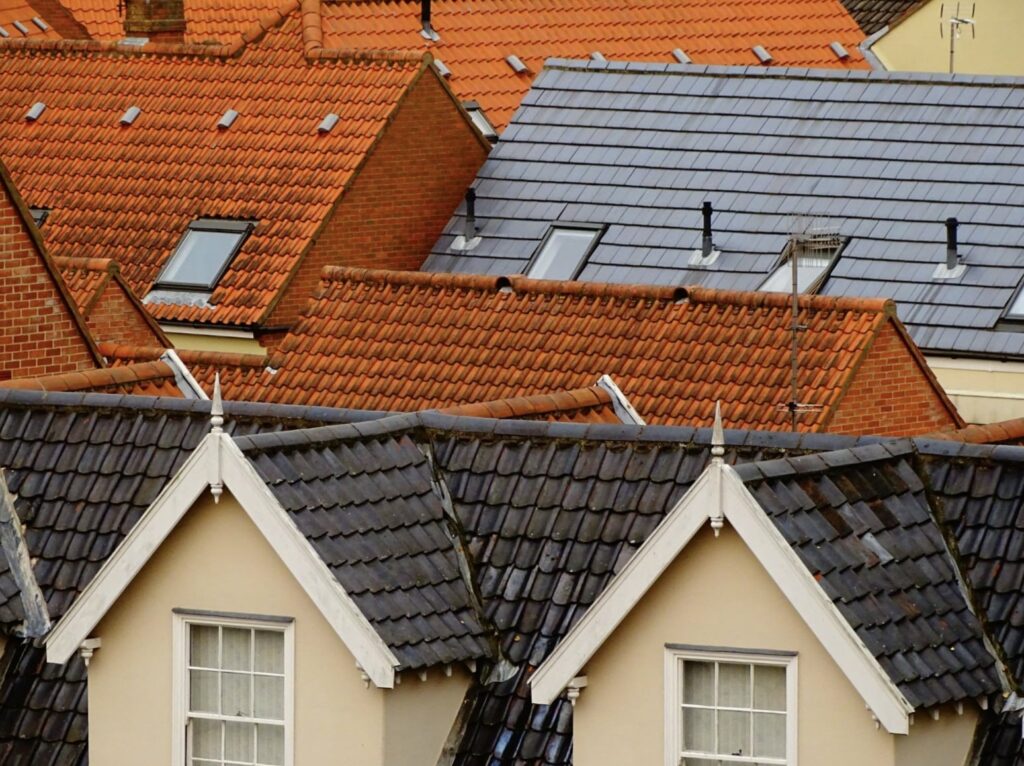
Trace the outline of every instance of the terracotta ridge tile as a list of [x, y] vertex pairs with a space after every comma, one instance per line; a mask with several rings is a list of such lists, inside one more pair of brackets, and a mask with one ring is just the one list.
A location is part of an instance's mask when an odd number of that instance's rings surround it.
[[597, 385], [589, 387], [530, 396], [525, 396], [453, 406], [438, 410], [444, 414], [471, 417], [513, 418], [587, 409], [611, 403], [611, 394]]
[[[790, 308], [793, 297], [786, 293], [748, 292], [721, 290], [694, 286], [687, 289], [690, 302], [706, 304], [730, 304], [754, 308]], [[812, 295], [800, 295], [798, 301], [799, 308], [815, 311], [842, 311], [881, 314], [896, 317], [896, 304], [891, 299], [873, 298], [854, 298], [838, 296]]]
[[88, 271], [108, 273], [112, 273], [119, 272], [119, 267], [116, 261], [110, 258], [88, 258], [69, 256], [53, 256], [52, 259], [57, 266], [63, 271]]
[[399, 286], [434, 286], [440, 288], [456, 288], [492, 291], [502, 286], [503, 280], [507, 285], [507, 278], [472, 274], [452, 274], [441, 272], [399, 271], [333, 266], [327, 266], [321, 273], [321, 283], [348, 282], [375, 283]]
[[[232, 352], [194, 350], [189, 349], [172, 349], [185, 364], [221, 365], [257, 369], [265, 367], [268, 359], [267, 355]], [[156, 346], [139, 346], [109, 342], [101, 342], [99, 346], [100, 351], [105, 357], [120, 360], [142, 360], [156, 362], [168, 349]]]
[[239, 52], [244, 46], [244, 42], [241, 38], [234, 44], [205, 45], [190, 43], [149, 43], [145, 45], [129, 45], [116, 41], [76, 40], [59, 40], [25, 38], [0, 40], [0, 51], [39, 53], [56, 52], [65, 53], [74, 52], [116, 54], [128, 56], [169, 55], [207, 57], [229, 57]]
[[134, 365], [90, 370], [43, 377], [17, 379], [0, 382], [0, 388], [27, 389], [49, 391], [75, 391], [156, 380], [173, 379], [174, 373], [170, 366], [163, 362], [145, 362]]
[[942, 431], [930, 433], [919, 438], [961, 442], [972, 444], [991, 444], [1006, 441], [1024, 439], [1024, 418], [1016, 418], [1009, 420], [986, 424], [970, 425], [954, 431]]

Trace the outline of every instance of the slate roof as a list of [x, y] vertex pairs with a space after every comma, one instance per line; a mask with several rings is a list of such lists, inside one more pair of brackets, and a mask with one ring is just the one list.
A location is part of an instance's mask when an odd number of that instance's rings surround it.
[[[787, 296], [684, 288], [622, 286], [487, 277], [327, 268], [319, 291], [297, 326], [270, 355], [269, 367], [276, 370], [230, 392], [232, 398], [397, 411], [414, 411], [582, 387], [609, 373], [646, 422], [669, 424], [710, 424], [715, 401], [722, 399], [730, 427], [788, 429], [791, 423], [785, 405], [791, 398], [791, 307]], [[800, 369], [802, 392], [820, 408], [800, 415], [800, 430], [825, 430], [877, 334], [898, 327], [892, 305], [881, 301], [810, 297], [802, 298]]]
[[[755, 290], [777, 263], [793, 230], [830, 229], [849, 239], [820, 293], [835, 296], [892, 298], [917, 345], [929, 353], [999, 357], [1024, 357], [1024, 333], [996, 327], [1024, 277], [1024, 228], [1016, 225], [1024, 208], [1024, 85], [1017, 79], [957, 75], [552, 61], [541, 74], [475, 181], [481, 242], [469, 252], [450, 249], [454, 237], [463, 232], [463, 208], [455, 214], [424, 266], [424, 270], [508, 275], [523, 272], [553, 222], [608, 225], [580, 276], [581, 280]], [[967, 270], [956, 279], [932, 279], [936, 266], [945, 262], [945, 218], [958, 217], [960, 252], [966, 258]], [[714, 244], [721, 254], [711, 266], [690, 267], [690, 256], [701, 245], [701, 204], [713, 203]]]
[[844, 6], [859, 25], [866, 35], [871, 35], [898, 20], [910, 11], [924, 4], [919, 0], [843, 0]]
[[845, 619], [914, 708], [929, 707], [997, 693], [1002, 689], [997, 663], [986, 646], [983, 627], [973, 612], [968, 593], [959, 587], [957, 566], [929, 503], [926, 482], [915, 470], [915, 447], [909, 440], [817, 455], [797, 457], [738, 466], [737, 473]]
[[[126, 280], [158, 320], [238, 325], [257, 325], [291, 278], [318, 229], [389, 121], [407, 87], [430, 66], [422, 55], [377, 52], [347, 53], [325, 49], [311, 27], [304, 25], [297, 0], [253, 22], [243, 38], [221, 45], [149, 45], [138, 48], [107, 43], [59, 41], [35, 44], [0, 41], [0, 137], [6, 162], [28, 201], [53, 209], [42, 232], [54, 255], [90, 258], [116, 256]], [[199, 216], [254, 221], [256, 226], [210, 294], [146, 294], [191, 222]], [[316, 126], [331, 111], [343, 116], [334, 130], [320, 135]], [[38, 101], [48, 108], [36, 122], [24, 120], [27, 108]], [[132, 126], [120, 125], [121, 114], [132, 105], [142, 110]], [[217, 123], [229, 108], [240, 113], [229, 129], [218, 130]], [[169, 92], [166, 82], [180, 83]]]
[[[54, 622], [65, 611], [209, 429], [209, 402], [88, 394], [45, 393], [0, 389], [0, 462], [16, 502], [36, 576]], [[66, 766], [85, 762], [87, 724], [84, 668], [76, 655], [64, 668], [45, 664], [45, 650], [11, 639], [4, 662], [11, 662], [0, 683], [0, 763]], [[227, 403], [225, 430], [236, 434], [368, 419], [378, 414]], [[0, 561], [0, 630], [9, 633], [22, 618], [20, 602]]]
[[[544, 0], [434, 0], [431, 21], [441, 39], [429, 42], [421, 34], [421, 1], [325, 2], [314, 0], [303, 5], [322, 29], [324, 46], [343, 49], [431, 52], [451, 71], [449, 83], [461, 99], [477, 101], [496, 128], [504, 128], [547, 56], [584, 57], [597, 50], [608, 58], [671, 62], [673, 49], [682, 48], [695, 62], [721, 64], [759, 64], [752, 48], [759, 43], [770, 51], [779, 65], [866, 68], [858, 47], [864, 36], [838, 0], [631, 0], [578, 0], [573, 3], [551, 3]], [[231, 42], [263, 14], [275, 10], [281, 0], [191, 0], [185, 4], [185, 43]], [[122, 15], [115, 0], [61, 0], [98, 40], [117, 40], [124, 36]], [[504, 60], [514, 53], [530, 70], [518, 75]], [[837, 58], [828, 45], [839, 40], [851, 54], [845, 62]]]

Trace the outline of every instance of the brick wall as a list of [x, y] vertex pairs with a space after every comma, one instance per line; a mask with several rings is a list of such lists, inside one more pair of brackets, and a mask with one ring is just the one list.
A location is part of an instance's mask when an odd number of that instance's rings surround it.
[[140, 309], [132, 302], [118, 283], [111, 279], [98, 299], [94, 302], [87, 318], [87, 323], [95, 341], [149, 347], [159, 347], [166, 345], [140, 314]]
[[428, 71], [414, 85], [378, 144], [319, 235], [267, 324], [271, 327], [292, 325], [317, 287], [323, 266], [333, 265], [402, 270], [418, 270], [486, 158], [487, 152], [434, 75]]
[[826, 429], [833, 433], [902, 436], [908, 436], [955, 428], [957, 424], [930, 381], [893, 325], [889, 322], [878, 336], [840, 404], [835, 416]]
[[0, 379], [51, 375], [96, 368], [96, 364], [85, 339], [62, 298], [54, 281], [57, 276], [49, 273], [4, 184], [0, 181]]

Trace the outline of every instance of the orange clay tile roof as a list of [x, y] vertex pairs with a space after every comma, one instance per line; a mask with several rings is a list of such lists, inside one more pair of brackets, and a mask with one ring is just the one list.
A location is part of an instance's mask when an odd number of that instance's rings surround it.
[[564, 391], [453, 406], [442, 410], [446, 414], [462, 416], [498, 419], [534, 420], [588, 423], [623, 423], [615, 411], [610, 393], [599, 385]]
[[927, 438], [961, 442], [973, 444], [998, 444], [1019, 445], [1024, 444], [1024, 418], [1017, 418], [1009, 420], [986, 424], [969, 425], [961, 429], [950, 431], [945, 431], [928, 434]]
[[[406, 89], [429, 64], [420, 56], [368, 52], [349, 55], [322, 48], [313, 30], [304, 31], [297, 4], [286, 5], [246, 33], [236, 44], [214, 47], [149, 45], [133, 50], [107, 43], [0, 41], [0, 145], [11, 173], [28, 202], [53, 209], [42, 232], [53, 254], [88, 258], [115, 255], [134, 293], [144, 297], [190, 223], [200, 216], [256, 221], [256, 226], [204, 305], [150, 304], [153, 315], [161, 320], [238, 325], [258, 325], [296, 268], [307, 246], [378, 137]], [[342, 119], [328, 134], [318, 134], [317, 125], [331, 111]], [[229, 130], [217, 130], [216, 123], [228, 108], [241, 113]], [[120, 126], [120, 116], [133, 104], [143, 111], [131, 127]], [[26, 109], [37, 100], [47, 109], [35, 123], [24, 120]]]
[[[43, 17], [43, 13], [27, 0], [0, 0], [0, 27], [8, 34], [11, 39], [61, 39], [61, 34]], [[40, 19], [44, 23], [45, 29], [39, 27], [32, 19]], [[15, 22], [19, 24], [24, 29], [19, 29]], [[0, 32], [0, 38], [4, 37]]]
[[[175, 352], [208, 396], [212, 395], [215, 375], [219, 373], [226, 398], [233, 398], [233, 392], [250, 387], [264, 375], [268, 360], [267, 356], [224, 352], [175, 349]], [[166, 349], [158, 347], [143, 347], [112, 343], [99, 343], [99, 350], [111, 366], [133, 365], [143, 362], [155, 362], [162, 357]]]
[[[547, 57], [582, 58], [597, 50], [610, 60], [674, 62], [671, 51], [680, 47], [698, 64], [759, 65], [752, 46], [762, 45], [774, 56], [774, 64], [789, 66], [867, 68], [857, 46], [865, 36], [839, 0], [525, 0], [437, 0], [432, 3], [432, 23], [441, 41], [429, 42], [420, 33], [421, 0], [342, 0], [338, 2], [305, 1], [310, 24], [321, 30], [323, 45], [329, 48], [397, 50], [434, 53], [451, 71], [450, 85], [461, 99], [478, 101], [495, 127], [504, 128]], [[186, 42], [230, 42], [250, 22], [276, 6], [267, 0], [185, 0]], [[63, 0], [95, 39], [114, 40], [124, 36], [117, 0]], [[529, 73], [516, 74], [504, 60], [513, 53], [529, 67]], [[840, 41], [851, 54], [844, 63], [828, 47], [834, 41]]]
[[[651, 424], [709, 425], [716, 400], [722, 399], [727, 427], [788, 429], [787, 403], [790, 398], [790, 306], [786, 294], [738, 293], [695, 288], [649, 287], [539, 281], [518, 277], [493, 277], [327, 268], [319, 292], [296, 327], [270, 355], [270, 366], [278, 371], [232, 393], [235, 398], [359, 409], [408, 411], [537, 394], [585, 386], [605, 374], [611, 375], [641, 416]], [[822, 409], [801, 416], [801, 430], [813, 431], [828, 421], [874, 337], [889, 322], [896, 322], [894, 305], [888, 301], [805, 296], [800, 299], [802, 332], [799, 360], [801, 392]]]
[[0, 388], [27, 389], [54, 392], [77, 392], [116, 393], [153, 396], [165, 396], [181, 398], [182, 394], [176, 383], [174, 372], [165, 362], [156, 361], [42, 377], [16, 379], [0, 382]]

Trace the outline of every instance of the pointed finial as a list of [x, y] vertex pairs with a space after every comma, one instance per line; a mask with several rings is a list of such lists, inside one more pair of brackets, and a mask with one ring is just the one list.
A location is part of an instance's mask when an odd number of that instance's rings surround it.
[[212, 404], [211, 405], [211, 433], [222, 433], [222, 427], [224, 422], [223, 411], [223, 406], [219, 373], [216, 373], [215, 377]]
[[725, 452], [725, 445], [724, 434], [721, 415], [721, 403], [720, 400], [716, 402], [714, 423], [713, 428], [711, 444], [711, 453], [714, 458], [721, 459]]

